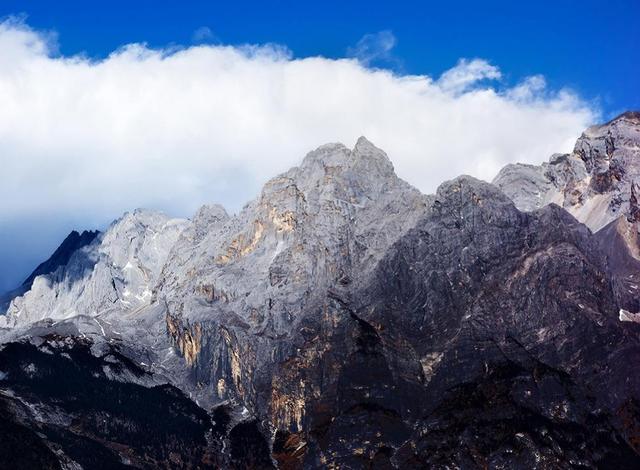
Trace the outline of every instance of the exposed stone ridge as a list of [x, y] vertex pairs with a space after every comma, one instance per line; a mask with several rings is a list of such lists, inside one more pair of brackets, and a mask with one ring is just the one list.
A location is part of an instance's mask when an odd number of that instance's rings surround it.
[[[616, 122], [625, 121], [634, 125], [640, 125], [640, 111], [626, 111], [616, 117], [602, 126], [607, 126], [612, 124]], [[598, 125], [593, 127], [599, 127]]]
[[[267, 182], [259, 198], [249, 203], [238, 216], [230, 217], [222, 212], [204, 223], [199, 216], [182, 235], [173, 249], [159, 285], [158, 295], [168, 299], [185, 297], [171, 290], [188, 288], [190, 292], [209, 291], [226, 292], [225, 299], [242, 298], [249, 302], [258, 287], [280, 290], [286, 284], [297, 283], [308, 284], [313, 277], [317, 280], [345, 278], [356, 253], [369, 266], [395, 235], [411, 225], [412, 213], [425, 207], [425, 198], [419, 192], [397, 178], [386, 154], [362, 137], [351, 151], [342, 144], [327, 144], [308, 154], [301, 165]], [[388, 223], [374, 231], [373, 220], [384, 220], [379, 211], [390, 211]], [[305, 294], [304, 290], [285, 287], [295, 297]], [[202, 237], [193, 235], [196, 230], [201, 230]], [[297, 300], [291, 297], [290, 303], [294, 305]], [[198, 286], [190, 279], [198, 279]]]
[[631, 191], [629, 201], [629, 208], [627, 218], [629, 222], [640, 222], [640, 203], [639, 199], [640, 188], [634, 180], [631, 184]]
[[186, 221], [170, 218], [160, 213], [141, 209], [125, 214], [111, 225], [104, 233], [94, 236], [91, 242], [67, 253], [67, 262], [58, 266], [52, 271], [34, 277], [31, 288], [27, 292], [11, 301], [5, 316], [0, 316], [0, 326], [10, 326], [23, 325], [46, 318], [59, 319], [83, 315], [95, 316], [112, 309], [130, 310], [148, 304], [152, 297], [151, 292], [165, 262], [168, 251], [186, 225]]
[[[389, 246], [411, 227], [426, 209], [428, 198], [397, 177], [387, 155], [364, 138], [360, 138], [352, 150], [341, 144], [323, 145], [305, 157], [302, 164], [268, 181], [257, 199], [249, 203], [239, 215], [231, 217], [220, 214], [201, 227], [202, 238], [194, 235], [199, 217], [182, 234], [172, 249], [159, 281], [155, 297], [167, 307], [167, 325], [173, 341], [194, 366], [198, 380], [215, 388], [219, 399], [238, 399], [248, 403], [257, 401], [255, 375], [259, 371], [254, 362], [243, 360], [248, 357], [265, 358], [283, 354], [279, 348], [286, 347], [280, 339], [290, 336], [307, 311], [321, 311], [327, 289], [337, 285], [348, 290], [362, 283]], [[295, 396], [274, 396], [272, 414], [277, 421], [301, 423], [301, 411]]]
[[572, 153], [565, 155], [553, 155], [548, 163], [537, 166], [511, 165], [502, 169], [493, 182], [505, 192], [521, 210], [532, 210], [553, 202], [562, 206], [593, 230], [597, 231], [621, 215], [628, 215], [633, 209], [633, 204], [630, 200], [632, 183], [640, 178], [640, 112], [626, 112], [606, 124], [591, 127], [584, 132], [578, 140]]
[[83, 231], [81, 234], [74, 230], [65, 239], [62, 243], [49, 258], [38, 266], [23, 282], [19, 287], [0, 296], [0, 315], [5, 312], [14, 298], [21, 296], [31, 288], [34, 280], [37, 276], [44, 275], [51, 273], [61, 266], [65, 266], [74, 252], [89, 244], [99, 235], [100, 231]]
[[79, 249], [89, 244], [99, 235], [100, 231], [83, 231], [81, 234], [74, 230], [65, 238], [62, 243], [54, 252], [51, 257], [37, 267], [21, 285], [30, 288], [32, 283], [36, 276], [50, 273], [59, 267], [67, 264], [72, 254]]

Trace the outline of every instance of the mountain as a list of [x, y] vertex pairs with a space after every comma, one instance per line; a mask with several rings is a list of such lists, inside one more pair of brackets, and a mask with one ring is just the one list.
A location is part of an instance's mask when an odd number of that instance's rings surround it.
[[58, 248], [54, 252], [51, 257], [37, 267], [27, 278], [21, 285], [30, 290], [34, 280], [37, 276], [46, 275], [51, 273], [61, 266], [66, 266], [74, 252], [88, 245], [99, 235], [99, 231], [83, 231], [81, 234], [74, 230], [69, 234]]
[[521, 210], [532, 210], [551, 203], [560, 205], [595, 233], [602, 253], [606, 256], [620, 309], [626, 311], [620, 317], [630, 322], [635, 318], [632, 313], [640, 310], [640, 303], [636, 292], [640, 283], [638, 269], [640, 265], [640, 246], [638, 242], [640, 215], [639, 195], [640, 189], [640, 112], [626, 112], [605, 124], [587, 129], [578, 140], [572, 153], [552, 156], [549, 162], [538, 166], [515, 164], [504, 167], [493, 181]]
[[49, 258], [38, 266], [25, 280], [19, 287], [7, 293], [0, 296], [0, 310], [6, 311], [11, 301], [16, 297], [24, 295], [32, 286], [34, 280], [37, 276], [46, 275], [51, 273], [61, 266], [65, 266], [74, 252], [91, 243], [98, 235], [99, 231], [83, 231], [81, 234], [74, 230], [65, 239], [62, 243]]
[[25, 282], [25, 286], [30, 282], [30, 287], [24, 294], [13, 298], [4, 317], [0, 317], [0, 327], [14, 327], [46, 318], [58, 320], [82, 315], [97, 316], [112, 310], [130, 310], [149, 303], [152, 289], [163, 266], [169, 249], [174, 243], [186, 224], [184, 220], [170, 218], [160, 213], [137, 210], [116, 221], [102, 234], [94, 233], [79, 238], [71, 234], [49, 260], [41, 265]]
[[607, 124], [586, 130], [570, 155], [557, 155], [541, 166], [509, 165], [490, 184], [465, 176], [442, 184], [434, 195], [424, 195], [397, 177], [386, 154], [362, 137], [351, 150], [340, 144], [327, 144], [308, 154], [299, 166], [270, 180], [257, 198], [233, 216], [217, 205], [203, 206], [189, 222], [146, 211], [130, 212], [90, 240], [35, 276], [29, 290], [13, 299], [0, 325], [0, 437], [12, 445], [0, 450], [0, 460], [17, 468], [619, 468], [640, 466], [640, 381], [632, 366], [640, 357], [640, 322], [636, 321], [639, 258], [636, 171], [640, 140], [640, 115], [628, 112]]
[[595, 232], [622, 215], [630, 214], [631, 187], [640, 181], [640, 112], [626, 112], [608, 123], [587, 129], [578, 140], [572, 154], [554, 154], [547, 163], [537, 166], [518, 164], [506, 165], [492, 182], [512, 199], [519, 209], [527, 211], [552, 203], [560, 205]]

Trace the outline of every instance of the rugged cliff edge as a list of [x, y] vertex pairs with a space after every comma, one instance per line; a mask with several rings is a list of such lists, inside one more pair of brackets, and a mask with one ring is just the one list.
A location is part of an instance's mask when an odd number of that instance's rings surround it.
[[632, 366], [640, 357], [640, 324], [636, 323], [638, 258], [635, 176], [640, 138], [638, 114], [628, 113], [608, 124], [587, 130], [571, 155], [556, 156], [542, 167], [512, 166], [503, 169], [493, 185], [464, 176], [443, 184], [433, 196], [424, 196], [397, 177], [386, 154], [361, 137], [353, 149], [329, 143], [308, 154], [300, 166], [267, 182], [260, 196], [235, 216], [218, 206], [203, 206], [191, 221], [173, 220], [159, 214], [139, 211], [129, 214], [32, 281], [31, 289], [13, 299], [2, 324], [0, 358], [0, 434], [16, 444], [0, 453], [0, 461], [50, 468], [386, 468], [635, 468], [640, 464], [640, 381]]
[[553, 202], [560, 205], [595, 232], [622, 215], [630, 214], [635, 209], [631, 199], [631, 187], [640, 180], [640, 112], [627, 112], [605, 124], [587, 129], [578, 140], [571, 154], [554, 154], [548, 162], [538, 166], [515, 164], [504, 167], [493, 181], [521, 210], [532, 210]]

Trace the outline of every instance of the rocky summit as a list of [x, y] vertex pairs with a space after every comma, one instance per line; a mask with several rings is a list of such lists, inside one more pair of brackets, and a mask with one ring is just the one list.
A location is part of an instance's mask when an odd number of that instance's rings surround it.
[[606, 124], [585, 130], [571, 154], [555, 155], [541, 166], [508, 165], [491, 184], [464, 175], [441, 185], [435, 195], [424, 195], [397, 177], [387, 155], [363, 137], [350, 149], [341, 144], [327, 144], [308, 154], [299, 166], [267, 182], [260, 195], [235, 216], [216, 204], [202, 207], [191, 220], [172, 219], [160, 213], [138, 210], [126, 214], [102, 232], [73, 233], [19, 288], [3, 296], [5, 314], [0, 317], [0, 440], [0, 463], [7, 468], [226, 468], [241, 469], [542, 468], [640, 468], [640, 378], [633, 367], [640, 359], [640, 185], [640, 113], [626, 113]]

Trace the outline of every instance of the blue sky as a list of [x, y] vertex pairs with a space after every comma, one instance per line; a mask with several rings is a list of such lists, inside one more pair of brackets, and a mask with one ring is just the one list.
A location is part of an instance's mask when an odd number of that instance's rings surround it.
[[15, 286], [74, 229], [103, 229], [125, 211], [144, 206], [188, 218], [201, 204], [218, 202], [233, 212], [258, 193], [266, 179], [298, 163], [306, 152], [329, 140], [351, 145], [363, 134], [388, 152], [399, 175], [425, 192], [432, 192], [439, 183], [465, 172], [489, 180], [502, 165], [514, 161], [540, 163], [555, 151], [569, 151], [582, 129], [629, 109], [640, 109], [639, 1], [471, 2], [149, 2], [37, 2], [4, 0], [0, 5], [0, 95], [6, 100], [0, 107], [0, 154], [6, 178], [0, 186], [0, 292]]
[[286, 45], [296, 57], [316, 56], [340, 57], [365, 34], [389, 29], [397, 38], [392, 65], [412, 74], [437, 74], [449, 68], [461, 57], [483, 57], [507, 71], [512, 79], [538, 73], [544, 74], [550, 86], [569, 86], [588, 99], [597, 99], [607, 117], [624, 109], [640, 109], [639, 77], [640, 73], [640, 2], [633, 0], [538, 1], [532, 2], [497, 1], [413, 2], [339, 1], [305, 2], [296, 1], [234, 2], [190, 1], [128, 1], [114, 0], [107, 2], [65, 1], [58, 2], [5, 0], [0, 7], [0, 15], [25, 13], [32, 28], [54, 30], [59, 34], [60, 50], [64, 55], [84, 52], [93, 57], [101, 57], [125, 43], [144, 42], [153, 47], [163, 47], [170, 44], [187, 45], [193, 43], [199, 30], [212, 33], [199, 38], [231, 44], [275, 42]]

